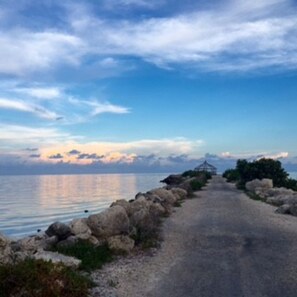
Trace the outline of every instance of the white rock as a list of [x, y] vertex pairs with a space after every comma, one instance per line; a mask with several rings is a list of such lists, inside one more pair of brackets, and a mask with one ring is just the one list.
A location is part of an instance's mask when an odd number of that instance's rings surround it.
[[266, 179], [258, 180], [260, 179], [256, 179], [249, 182], [247, 182], [245, 186], [247, 190], [252, 192], [256, 192], [256, 190], [261, 189], [268, 189], [266, 190], [273, 188], [273, 181], [270, 179]]
[[107, 239], [108, 246], [113, 252], [118, 253], [130, 253], [134, 247], [135, 241], [128, 236], [122, 235], [118, 235], [108, 238], [108, 241]]
[[37, 260], [40, 259], [45, 261], [50, 262], [50, 261], [55, 264], [62, 263], [66, 266], [69, 267], [77, 269], [81, 263], [81, 260], [78, 259], [73, 257], [63, 255], [56, 252], [44, 251], [40, 251], [35, 254], [31, 257]]
[[88, 217], [87, 222], [88, 225], [91, 230], [93, 235], [99, 239], [106, 238], [116, 235], [119, 235], [124, 233], [128, 234], [129, 230], [129, 219], [127, 214], [125, 210], [122, 206], [116, 205], [116, 206], [109, 208], [101, 213], [92, 215]]
[[81, 239], [86, 240], [90, 238], [92, 233], [91, 229], [88, 227], [86, 218], [82, 218], [84, 219], [73, 219], [70, 224], [71, 233], [75, 235], [76, 237]]

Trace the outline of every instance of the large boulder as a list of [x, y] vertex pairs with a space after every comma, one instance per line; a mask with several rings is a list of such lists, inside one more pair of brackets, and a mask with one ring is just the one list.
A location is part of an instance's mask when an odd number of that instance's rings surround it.
[[59, 248], [62, 248], [74, 246], [78, 242], [80, 238], [76, 236], [72, 235], [68, 237], [66, 238], [68, 239], [63, 240], [58, 242], [56, 246]]
[[289, 211], [291, 215], [296, 216], [297, 216], [297, 204], [292, 204], [294, 205], [290, 205], [290, 207]]
[[111, 207], [118, 206], [116, 205], [123, 207], [126, 211], [128, 215], [130, 203], [127, 200], [123, 199], [119, 199], [121, 200], [117, 200], [110, 205], [110, 207]]
[[108, 209], [100, 213], [89, 216], [87, 220], [87, 224], [91, 230], [93, 235], [99, 239], [107, 238], [115, 235], [128, 234], [129, 230], [129, 219], [127, 214], [125, 210], [122, 206], [117, 205]]
[[292, 205], [293, 204], [297, 204], [297, 196], [292, 194], [290, 195], [285, 195], [283, 196], [281, 195], [273, 197], [268, 197], [266, 200], [266, 202], [275, 206], [280, 206], [284, 204]]
[[7, 264], [12, 262], [13, 258], [13, 252], [10, 245], [10, 240], [2, 234], [0, 232], [0, 264]]
[[175, 196], [171, 190], [168, 190], [164, 188], [157, 188], [149, 191], [148, 194], [153, 194], [158, 196], [166, 203], [171, 205], [175, 205], [174, 204], [177, 200], [176, 196]]
[[134, 247], [135, 243], [133, 239], [132, 240], [129, 236], [123, 235], [117, 235], [107, 239], [108, 246], [114, 253], [121, 254], [126, 254], [131, 252]]
[[150, 212], [152, 216], [157, 217], [163, 217], [167, 215], [168, 213], [167, 209], [159, 203], [152, 203], [149, 208], [149, 212]]
[[193, 178], [189, 178], [185, 180], [185, 181], [178, 185], [179, 188], [184, 189], [187, 193], [188, 196], [191, 196], [193, 194], [192, 183], [197, 181], [202, 182], [196, 177], [191, 177]]
[[250, 181], [245, 184], [245, 186], [247, 190], [255, 193], [257, 189], [264, 189], [268, 190], [273, 188], [273, 183], [272, 179], [266, 179], [258, 180], [260, 179], [256, 179], [251, 181]]
[[146, 197], [141, 195], [142, 196], [137, 196], [137, 199], [129, 203], [129, 207], [127, 210], [128, 216], [131, 217], [134, 213], [138, 212], [138, 211], [143, 209], [148, 210], [152, 202], [146, 199]]
[[21, 239], [17, 241], [13, 244], [13, 246], [15, 250], [29, 253], [34, 253], [39, 250], [46, 249], [50, 247], [51, 247], [51, 243], [54, 241], [55, 243], [57, 240], [57, 236], [49, 237], [45, 234], [40, 234], [42, 235], [37, 234], [39, 235], [29, 236]]
[[272, 197], [288, 195], [293, 195], [295, 192], [293, 190], [282, 187], [280, 188], [273, 188], [269, 189], [266, 191], [267, 195], [267, 197]]
[[290, 205], [286, 204], [283, 205], [279, 207], [275, 210], [275, 213], [282, 214], [290, 214]]
[[161, 181], [162, 183], [166, 183], [168, 185], [178, 185], [182, 183], [186, 178], [181, 175], [169, 175], [169, 176], [162, 180]]
[[187, 191], [181, 188], [172, 188], [171, 190], [173, 194], [177, 197], [178, 200], [183, 200], [187, 198]]
[[87, 224], [87, 219], [85, 218], [81, 218], [83, 219], [73, 219], [70, 224], [71, 233], [77, 237], [78, 238], [83, 240], [87, 240], [91, 237], [92, 233], [92, 232], [88, 225]]
[[82, 261], [78, 259], [73, 257], [63, 255], [56, 252], [44, 251], [40, 251], [36, 253], [31, 257], [37, 260], [42, 260], [47, 262], [51, 262], [55, 264], [57, 264], [61, 263], [68, 267], [70, 267], [76, 269], [80, 266], [81, 262]]
[[50, 225], [46, 231], [45, 232], [49, 237], [53, 236], [57, 236], [57, 237], [59, 241], [65, 239], [71, 235], [71, 230], [69, 226], [61, 222], [59, 222], [57, 221]]

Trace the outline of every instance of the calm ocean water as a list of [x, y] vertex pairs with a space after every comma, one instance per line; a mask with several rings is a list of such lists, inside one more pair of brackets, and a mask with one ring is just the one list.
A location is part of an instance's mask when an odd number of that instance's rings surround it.
[[[36, 233], [38, 229], [45, 230], [48, 225], [57, 220], [65, 222], [69, 221], [73, 218], [86, 217], [91, 214], [99, 212], [106, 208], [114, 201], [118, 199], [133, 199], [138, 192], [144, 192], [162, 185], [158, 182], [169, 174], [99, 174], [97, 175], [69, 175], [15, 176], [0, 176], [0, 232], [10, 236], [19, 237]], [[88, 213], [83, 212], [88, 209]]]

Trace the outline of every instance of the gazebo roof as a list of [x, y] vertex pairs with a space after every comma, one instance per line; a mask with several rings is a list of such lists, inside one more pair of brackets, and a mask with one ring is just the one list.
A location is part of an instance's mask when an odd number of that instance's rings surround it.
[[214, 166], [210, 164], [206, 161], [203, 162], [203, 163], [195, 168], [195, 170], [200, 171], [207, 171], [212, 170], [216, 170], [218, 169]]

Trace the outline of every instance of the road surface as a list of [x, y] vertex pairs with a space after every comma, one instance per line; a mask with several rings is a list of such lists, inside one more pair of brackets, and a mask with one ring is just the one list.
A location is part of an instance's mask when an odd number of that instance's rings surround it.
[[[150, 266], [150, 278], [155, 273], [155, 277], [148, 292], [143, 291], [143, 296], [154, 297], [241, 297], [297, 297], [297, 217], [275, 214], [272, 206], [250, 199], [233, 185], [226, 183], [222, 177], [217, 176], [212, 179], [206, 190], [198, 193], [199, 198], [188, 201], [165, 225], [165, 244], [177, 235], [176, 239], [181, 241], [176, 252], [176, 261], [172, 261], [170, 269], [165, 273], [154, 272]], [[156, 257], [162, 258], [162, 252]]]

